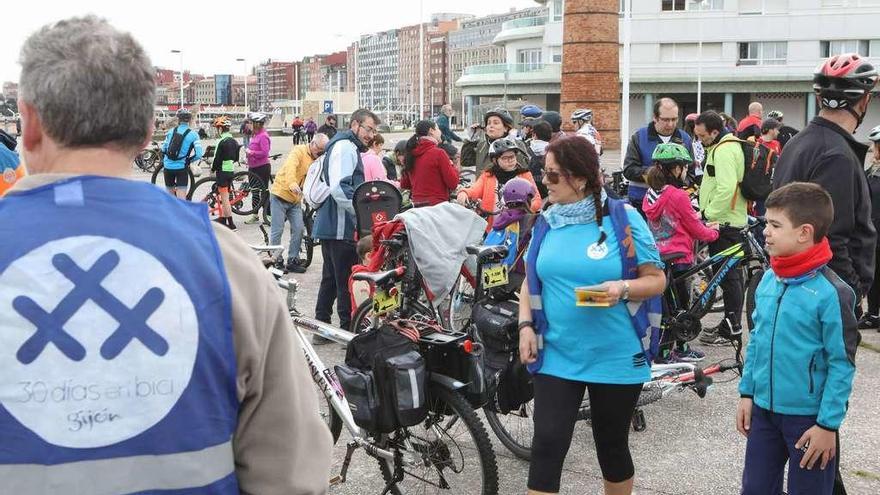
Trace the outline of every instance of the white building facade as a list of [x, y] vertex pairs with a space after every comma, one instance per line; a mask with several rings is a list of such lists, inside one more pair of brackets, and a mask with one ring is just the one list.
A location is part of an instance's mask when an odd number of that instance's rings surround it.
[[[880, 63], [880, 0], [629, 0], [631, 8], [631, 76], [630, 123], [633, 128], [650, 120], [651, 108], [658, 97], [671, 96], [680, 102], [682, 116], [697, 111], [697, 85], [701, 81], [701, 108], [726, 112], [739, 119], [746, 115], [749, 102], [760, 101], [766, 111], [782, 110], [787, 124], [801, 129], [817, 111], [811, 88], [812, 72], [822, 60], [835, 53], [856, 52]], [[545, 19], [521, 20], [507, 22], [494, 40], [506, 49], [506, 64], [468, 67], [457, 82], [470, 108], [478, 108], [486, 100], [528, 101], [552, 109], [558, 108], [562, 35], [562, 15], [565, 0], [536, 0], [550, 9]], [[871, 127], [880, 123], [880, 101], [874, 101], [858, 135], [862, 140]], [[620, 26], [621, 40], [624, 26], [621, 14]], [[621, 74], [625, 71], [621, 54]], [[625, 0], [620, 0], [621, 12]]]

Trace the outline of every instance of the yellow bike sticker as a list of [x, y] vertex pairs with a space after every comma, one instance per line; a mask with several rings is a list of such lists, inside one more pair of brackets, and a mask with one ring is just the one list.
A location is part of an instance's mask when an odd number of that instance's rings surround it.
[[377, 290], [373, 297], [373, 312], [377, 315], [384, 315], [400, 307], [401, 305], [401, 295], [397, 287], [393, 287], [388, 290]]
[[484, 288], [492, 288], [508, 284], [508, 269], [506, 265], [500, 264], [495, 264], [484, 269], [482, 274], [483, 280], [482, 280]]

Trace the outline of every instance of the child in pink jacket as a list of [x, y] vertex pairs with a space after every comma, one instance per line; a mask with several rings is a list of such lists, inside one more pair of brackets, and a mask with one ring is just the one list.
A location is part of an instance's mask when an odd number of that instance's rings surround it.
[[[673, 273], [682, 273], [692, 267], [694, 256], [694, 239], [709, 242], [716, 240], [719, 234], [717, 225], [705, 226], [692, 205], [689, 197], [682, 187], [684, 184], [682, 179], [692, 161], [686, 148], [676, 143], [665, 143], [657, 146], [652, 157], [654, 161], [647, 174], [647, 182], [650, 187], [643, 201], [643, 209], [661, 255], [683, 254], [680, 258], [671, 261]], [[686, 342], [680, 341], [673, 342], [672, 336], [665, 335], [657, 361], [662, 363], [681, 362], [697, 362], [706, 357], [701, 351], [689, 348]], [[690, 288], [687, 280], [683, 280], [675, 284], [674, 291], [681, 307], [690, 307]]]

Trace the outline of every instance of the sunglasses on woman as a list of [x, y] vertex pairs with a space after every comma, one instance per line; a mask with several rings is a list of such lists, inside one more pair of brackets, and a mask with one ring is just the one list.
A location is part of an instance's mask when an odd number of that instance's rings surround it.
[[563, 172], [557, 171], [553, 171], [545, 170], [544, 175], [549, 183], [554, 184], [558, 184], [561, 178], [568, 175]]

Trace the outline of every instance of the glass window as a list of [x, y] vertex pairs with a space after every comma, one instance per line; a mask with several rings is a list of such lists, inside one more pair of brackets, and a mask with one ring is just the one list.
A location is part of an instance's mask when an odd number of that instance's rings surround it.
[[825, 58], [835, 55], [847, 53], [855, 53], [866, 57], [870, 56], [870, 40], [835, 40], [831, 41], [820, 41], [820, 57]]
[[564, 6], [564, 0], [553, 0], [552, 4], [551, 13], [551, 17], [552, 21], [557, 22], [561, 22], [563, 18]]
[[550, 46], [551, 63], [562, 63], [562, 46]]
[[684, 11], [686, 8], [686, 0], [662, 0], [661, 7], [663, 11]]
[[519, 70], [524, 71], [540, 70], [542, 67], [542, 49], [527, 49], [525, 50], [518, 50], [517, 55], [517, 62], [519, 65]]
[[787, 58], [787, 42], [748, 42], [739, 44], [739, 58], [738, 65], [785, 65]]

